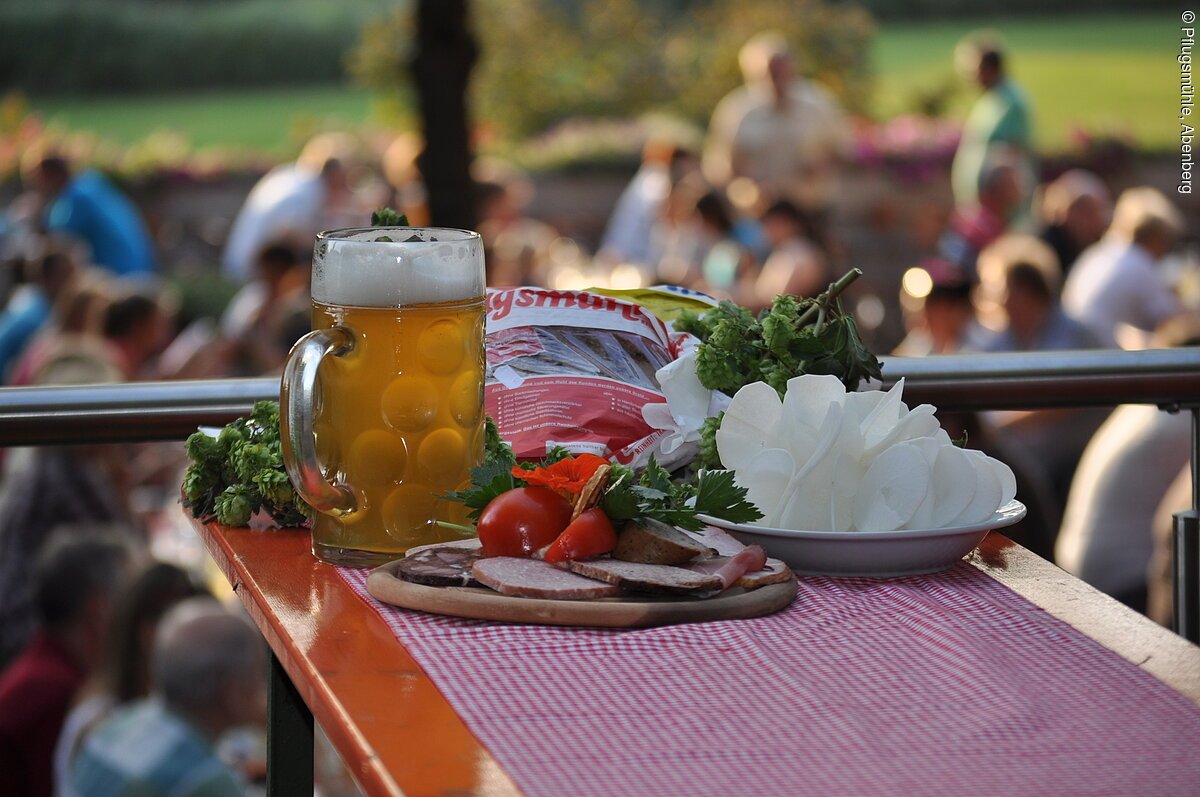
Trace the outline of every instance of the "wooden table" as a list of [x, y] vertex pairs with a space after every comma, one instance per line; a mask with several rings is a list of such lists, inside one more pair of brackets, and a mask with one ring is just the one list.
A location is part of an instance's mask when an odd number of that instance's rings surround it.
[[[520, 794], [489, 752], [482, 747], [376, 613], [367, 608], [333, 568], [312, 557], [306, 531], [260, 531], [195, 524], [211, 554], [263, 634], [273, 653], [271, 729], [269, 734], [270, 794], [311, 794], [311, 723], [314, 715], [366, 794], [458, 797]], [[1200, 648], [1125, 607], [997, 533], [991, 533], [971, 561], [1004, 584], [1200, 704]]]

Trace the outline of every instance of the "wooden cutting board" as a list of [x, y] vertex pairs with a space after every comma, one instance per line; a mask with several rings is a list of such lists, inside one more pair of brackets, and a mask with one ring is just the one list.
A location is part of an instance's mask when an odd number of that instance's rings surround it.
[[398, 578], [394, 572], [394, 562], [373, 570], [367, 580], [367, 591], [379, 601], [404, 608], [463, 618], [515, 623], [625, 628], [646, 627], [681, 623], [750, 618], [770, 614], [789, 605], [797, 593], [796, 578], [750, 591], [737, 587], [710, 598], [634, 596], [582, 601], [536, 599], [505, 596], [485, 588], [455, 587], [435, 587], [411, 583]]

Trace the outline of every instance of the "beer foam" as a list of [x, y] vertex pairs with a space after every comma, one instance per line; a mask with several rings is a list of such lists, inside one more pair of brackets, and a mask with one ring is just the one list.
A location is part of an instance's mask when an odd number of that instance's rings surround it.
[[[485, 287], [482, 244], [478, 236], [459, 230], [431, 228], [375, 228], [332, 233], [317, 240], [314, 252], [311, 293], [314, 300], [321, 303], [354, 307], [399, 307], [412, 305], [467, 301], [484, 295]], [[391, 237], [396, 243], [375, 241], [382, 236]], [[415, 236], [419, 241], [408, 241]]]

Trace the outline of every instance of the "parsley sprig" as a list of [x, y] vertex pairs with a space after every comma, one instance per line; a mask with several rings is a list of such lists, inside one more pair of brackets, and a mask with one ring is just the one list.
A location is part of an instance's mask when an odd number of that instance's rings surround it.
[[750, 522], [763, 517], [757, 507], [746, 499], [747, 490], [735, 484], [731, 471], [701, 470], [688, 482], [675, 482], [667, 471], [652, 458], [640, 474], [625, 466], [614, 464], [610, 484], [601, 501], [601, 506], [614, 524], [618, 525], [637, 517], [647, 517], [688, 530], [697, 531], [705, 525], [697, 516], [703, 514], [737, 523]]

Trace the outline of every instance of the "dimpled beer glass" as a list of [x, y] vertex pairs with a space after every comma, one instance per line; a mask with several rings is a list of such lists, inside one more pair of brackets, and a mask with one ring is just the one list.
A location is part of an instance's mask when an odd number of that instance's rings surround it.
[[476, 232], [435, 228], [367, 228], [325, 232], [317, 236], [312, 269], [313, 329], [290, 352], [281, 384], [281, 433], [284, 464], [301, 497], [318, 511], [312, 526], [313, 554], [326, 562], [350, 566], [372, 566], [400, 557], [410, 547], [456, 538], [454, 533], [436, 525], [436, 521], [467, 522], [464, 507], [440, 497], [468, 483], [468, 470], [481, 460], [483, 445], [484, 311], [485, 275], [481, 240]]

